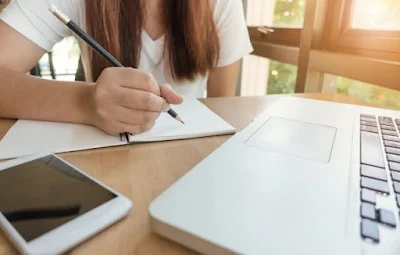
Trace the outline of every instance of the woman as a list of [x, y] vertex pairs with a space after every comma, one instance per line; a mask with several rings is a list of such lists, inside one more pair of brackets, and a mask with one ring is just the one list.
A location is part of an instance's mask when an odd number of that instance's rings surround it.
[[[242, 0], [45, 0], [14, 0], [0, 16], [0, 117], [47, 120], [87, 124], [96, 126], [113, 135], [124, 132], [139, 133], [146, 131], [152, 127], [160, 113], [169, 109], [169, 104], [180, 104], [184, 98], [194, 98], [204, 96], [206, 87], [208, 96], [229, 96], [234, 95], [239, 69], [240, 58], [252, 51], [243, 13]], [[25, 74], [38, 62], [42, 55], [66, 36], [73, 34], [48, 11], [50, 4], [54, 4], [88, 32], [98, 42], [126, 66], [131, 68], [109, 68], [109, 64], [89, 49], [87, 45], [79, 40], [86, 74], [86, 82], [68, 82], [52, 81], [35, 78]]]

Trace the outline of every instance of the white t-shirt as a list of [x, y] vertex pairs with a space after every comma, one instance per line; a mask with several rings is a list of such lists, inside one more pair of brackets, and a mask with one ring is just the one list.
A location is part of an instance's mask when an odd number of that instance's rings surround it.
[[[80, 26], [85, 29], [85, 7], [84, 0], [14, 0], [10, 4], [0, 16], [0, 19], [33, 42], [47, 51], [51, 50], [54, 45], [65, 37], [72, 35], [71, 31], [51, 14], [49, 8], [53, 3], [63, 12]], [[242, 0], [210, 0], [214, 17], [220, 40], [221, 49], [219, 61], [217, 67], [227, 66], [237, 61], [247, 54], [251, 53], [253, 49], [250, 40], [244, 16]], [[195, 80], [191, 82], [175, 82], [165, 70], [170, 70], [165, 68], [169, 63], [161, 59], [163, 55], [164, 36], [154, 41], [143, 29], [142, 34], [142, 46], [138, 69], [151, 73], [159, 84], [168, 83], [180, 94], [190, 98], [203, 97], [206, 87], [207, 81], [207, 77], [199, 77]], [[87, 54], [88, 46], [81, 40], [77, 37], [82, 53], [84, 66], [87, 73], [89, 69]]]

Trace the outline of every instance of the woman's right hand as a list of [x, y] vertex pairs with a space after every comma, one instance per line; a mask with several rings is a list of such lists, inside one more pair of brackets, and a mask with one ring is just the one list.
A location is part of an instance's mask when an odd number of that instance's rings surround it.
[[167, 112], [170, 108], [169, 104], [179, 104], [183, 101], [182, 97], [173, 90], [168, 84], [158, 85], [154, 78], [149, 74], [133, 68], [116, 68], [112, 67], [104, 70], [98, 79], [92, 93], [92, 110], [91, 123], [108, 133], [114, 135], [125, 132], [135, 134], [142, 133], [153, 127], [161, 112]]

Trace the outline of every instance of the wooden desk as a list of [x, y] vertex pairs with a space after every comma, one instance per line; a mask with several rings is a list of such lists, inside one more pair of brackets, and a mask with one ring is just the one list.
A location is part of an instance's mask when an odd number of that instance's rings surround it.
[[[148, 207], [152, 200], [228, 139], [231, 136], [219, 136], [206, 138], [156, 143], [142, 144], [62, 154], [63, 158], [120, 192], [132, 200], [134, 204], [134, 208], [126, 218], [72, 250], [69, 254], [133, 254], [137, 255], [148, 254], [197, 254], [175, 243], [158, 236], [150, 231], [149, 224]], [[240, 130], [247, 126], [255, 115], [264, 109], [279, 96], [269, 96], [267, 97], [223, 98], [208, 99], [202, 100], [206, 105], [233, 126]], [[356, 104], [363, 104], [361, 101], [336, 94], [305, 94], [296, 96], [323, 100]], [[17, 254], [15, 249], [0, 230], [0, 254]], [[0, 120], [0, 138], [2, 138], [8, 129], [13, 125], [14, 121], [6, 120]]]

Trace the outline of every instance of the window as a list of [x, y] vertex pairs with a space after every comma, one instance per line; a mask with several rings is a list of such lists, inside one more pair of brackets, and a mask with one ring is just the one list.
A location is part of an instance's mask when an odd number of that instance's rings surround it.
[[400, 2], [397, 0], [338, 0], [331, 1], [332, 9], [332, 14], [329, 18], [330, 25], [330, 30], [326, 36], [330, 37], [329, 47], [331, 50], [344, 52], [352, 54], [361, 54], [367, 57], [375, 57], [390, 60], [398, 60], [400, 53]]
[[305, 0], [245, 0], [244, 2], [247, 13], [247, 22], [249, 26], [257, 26], [261, 25], [279, 27], [294, 27], [301, 28], [303, 25], [304, 14], [305, 8]]
[[270, 61], [269, 69], [269, 73], [267, 89], [267, 94], [287, 94], [294, 93], [295, 89], [296, 80], [297, 72], [297, 67], [294, 65], [286, 64], [281, 62], [275, 61]]
[[294, 27], [299, 27], [299, 28], [303, 27], [304, 16], [305, 6], [305, 0], [275, 0], [275, 4], [274, 9], [272, 25], [278, 27], [287, 27], [285, 26]]
[[[268, 80], [266, 88], [267, 94], [278, 93], [334, 91], [357, 97], [382, 107], [399, 108], [398, 99], [400, 95], [400, 33], [400, 0], [313, 0], [305, 1], [287, 0], [265, 1], [273, 4], [273, 14], [270, 9], [263, 9], [261, 4], [257, 9], [253, 0], [246, 12], [250, 17], [249, 30], [254, 48], [253, 55], [260, 57], [254, 65], [269, 70], [268, 74], [262, 79], [257, 79], [258, 83]], [[254, 70], [253, 76], [258, 74], [260, 68], [254, 68], [248, 71], [244, 60], [244, 72]], [[248, 84], [242, 78], [242, 87], [256, 86], [252, 83]], [[251, 90], [261, 94], [262, 89], [256, 88]], [[269, 65], [265, 67], [259, 64], [263, 61]], [[269, 25], [267, 29], [256, 27]], [[265, 17], [270, 17], [267, 24]], [[287, 86], [292, 81], [293, 86]], [[263, 12], [264, 16], [258, 13]], [[253, 19], [258, 19], [258, 23]]]
[[351, 23], [351, 27], [357, 29], [363, 29], [386, 30], [400, 30], [400, 1], [396, 0], [355, 0], [354, 7], [353, 17]]
[[[283, 45], [289, 47], [299, 46], [301, 29], [303, 25], [305, 9], [305, 0], [249, 0], [244, 2], [245, 4], [247, 22], [255, 50], [255, 54], [244, 58], [241, 79], [241, 95], [245, 96], [260, 95], [265, 95], [267, 92], [272, 94], [285, 93], [291, 93], [294, 91], [296, 78], [296, 67], [292, 65], [297, 62], [296, 52], [292, 52], [288, 53], [286, 48], [280, 48], [279, 45]], [[266, 26], [271, 27], [275, 32], [265, 35], [259, 32], [260, 26]], [[268, 43], [268, 50], [265, 50], [264, 42]], [[257, 43], [262, 41], [262, 45]], [[266, 51], [268, 56], [264, 56]], [[262, 56], [257, 57], [253, 55]]]

